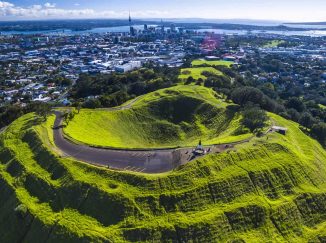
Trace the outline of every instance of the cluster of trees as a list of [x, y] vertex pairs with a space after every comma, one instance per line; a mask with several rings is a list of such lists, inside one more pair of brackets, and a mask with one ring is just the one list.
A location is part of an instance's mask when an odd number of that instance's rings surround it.
[[51, 111], [51, 105], [46, 103], [38, 102], [33, 102], [24, 107], [22, 107], [18, 105], [11, 105], [3, 107], [0, 108], [0, 128], [4, 127], [8, 125], [21, 116], [28, 113], [33, 112], [34, 112], [39, 116], [45, 120], [46, 120]]
[[317, 139], [325, 148], [326, 144], [326, 123], [320, 122], [318, 123], [313, 125], [311, 129], [311, 133], [313, 137]]
[[284, 107], [266, 95], [260, 90], [256, 88], [244, 86], [245, 87], [239, 87], [234, 89], [231, 93], [230, 97], [233, 101], [235, 103], [241, 105], [245, 105], [250, 102], [258, 105], [263, 109], [271, 112], [278, 113], [283, 111]]
[[12, 122], [17, 119], [24, 114], [30, 109], [28, 108], [23, 108], [17, 105], [11, 105], [9, 106], [1, 107], [0, 110], [0, 128], [4, 127], [8, 125]]
[[51, 108], [52, 108], [50, 104], [42, 102], [37, 102], [33, 104], [35, 113], [40, 117], [43, 118], [44, 121], [46, 121], [48, 116], [51, 112]]
[[266, 112], [263, 110], [258, 106], [251, 103], [247, 103], [244, 107], [242, 113], [243, 119], [242, 117], [241, 124], [247, 128], [252, 132], [256, 132], [258, 133], [260, 132], [262, 128], [264, 128], [266, 123], [268, 119]]
[[57, 76], [53, 77], [47, 80], [47, 83], [54, 83], [59, 86], [70, 86], [72, 85], [72, 81], [69, 79], [65, 77], [61, 76]]
[[226, 88], [231, 88], [231, 79], [229, 76], [221, 75], [215, 75], [209, 74], [211, 75], [207, 75], [207, 79], [204, 82], [204, 86], [206, 87], [221, 88], [219, 89]]
[[287, 119], [297, 122], [309, 131], [310, 131], [311, 135], [317, 139], [322, 145], [326, 146], [326, 132], [322, 129], [326, 129], [326, 110], [322, 108], [318, 105], [312, 101], [306, 102], [300, 98], [294, 97], [289, 98], [285, 100], [278, 99], [278, 100], [271, 98], [265, 94], [259, 89], [254, 87], [242, 86], [234, 89], [228, 97], [235, 103], [244, 106], [247, 104], [252, 103], [267, 111], [269, 111], [280, 115]]
[[74, 119], [72, 118], [76, 117], [74, 116], [79, 113], [79, 108], [75, 109], [72, 109], [68, 111], [65, 111], [62, 115], [63, 120], [66, 125], [68, 126], [70, 121]]
[[163, 67], [148, 65], [147, 67], [139, 70], [137, 70], [123, 74], [114, 73], [106, 75], [81, 75], [72, 91], [72, 97], [82, 102], [84, 107], [90, 108], [109, 107], [120, 105], [128, 100], [140, 95], [145, 94], [160, 89], [170, 87], [178, 82], [178, 78], [179, 70], [176, 68]]

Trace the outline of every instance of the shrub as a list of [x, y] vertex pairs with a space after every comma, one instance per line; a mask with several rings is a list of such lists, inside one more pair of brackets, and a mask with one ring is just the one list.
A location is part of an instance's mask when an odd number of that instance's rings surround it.
[[21, 219], [25, 218], [27, 214], [28, 210], [26, 206], [22, 204], [21, 204], [17, 206], [14, 210], [18, 218], [19, 217]]
[[307, 128], [311, 128], [314, 122], [314, 120], [310, 113], [306, 112], [301, 115], [303, 116], [301, 116], [299, 121], [300, 125], [301, 125]]
[[265, 111], [261, 110], [260, 108], [256, 106], [251, 106], [249, 105], [245, 107], [242, 113], [243, 115], [243, 117], [241, 121], [242, 125], [246, 127], [252, 132], [253, 132], [256, 130], [264, 127], [266, 122], [268, 119]]
[[313, 125], [311, 131], [312, 136], [316, 138], [323, 146], [326, 146], [326, 123], [320, 122], [320, 123]]

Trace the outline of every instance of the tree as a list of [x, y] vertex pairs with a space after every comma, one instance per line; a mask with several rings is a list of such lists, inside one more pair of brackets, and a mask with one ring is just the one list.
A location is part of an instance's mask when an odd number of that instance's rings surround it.
[[185, 84], [187, 85], [193, 83], [195, 81], [193, 77], [191, 76], [189, 76], [186, 81]]
[[12, 106], [4, 107], [0, 107], [0, 128], [1, 128], [8, 125], [15, 120], [24, 114], [24, 111], [20, 106], [16, 105], [10, 105]]
[[69, 112], [65, 112], [62, 116], [64, 121], [66, 124], [67, 125], [69, 125]]
[[101, 102], [97, 99], [89, 99], [84, 103], [84, 107], [87, 108], [93, 109], [98, 108], [102, 107], [101, 106]]
[[231, 86], [231, 79], [225, 76], [209, 76], [205, 81], [204, 86], [207, 87], [224, 88], [230, 88]]
[[314, 120], [310, 113], [306, 112], [304, 113], [303, 113], [299, 121], [299, 123], [303, 126], [307, 128], [311, 128], [314, 122]]
[[289, 119], [294, 120], [292, 121], [298, 122], [300, 118], [300, 113], [295, 109], [291, 108], [287, 110], [288, 115], [290, 116]]
[[63, 119], [67, 126], [68, 126], [70, 121], [75, 117], [75, 110], [69, 110], [71, 111], [67, 111], [62, 115]]
[[292, 108], [298, 111], [299, 112], [303, 112], [306, 108], [303, 102], [303, 101], [296, 97], [293, 97], [289, 99], [286, 103], [286, 107], [288, 108]]
[[320, 123], [313, 125], [311, 131], [312, 136], [316, 138], [323, 146], [326, 146], [326, 123], [320, 122]]
[[232, 100], [237, 104], [244, 106], [245, 105], [249, 102], [251, 102], [255, 104], [260, 104], [262, 101], [264, 97], [264, 94], [258, 89], [251, 87], [241, 87], [243, 88], [238, 88], [233, 91], [231, 95]]
[[35, 113], [39, 116], [41, 116], [44, 120], [45, 121], [47, 120], [47, 116], [51, 113], [51, 106], [49, 104], [41, 102], [37, 102], [39, 103], [35, 103]]
[[71, 121], [75, 116], [75, 112], [74, 111], [70, 111], [68, 117], [69, 121]]
[[61, 83], [62, 86], [71, 86], [72, 85], [72, 81], [70, 79], [66, 79], [66, 78], [62, 80]]
[[203, 82], [204, 82], [202, 78], [200, 78], [196, 81], [196, 85], [200, 85], [199, 86], [203, 84]]
[[246, 127], [252, 132], [253, 132], [256, 130], [264, 127], [266, 122], [268, 119], [265, 111], [261, 109], [257, 106], [247, 105], [244, 109], [242, 113], [243, 117], [241, 121], [241, 124]]

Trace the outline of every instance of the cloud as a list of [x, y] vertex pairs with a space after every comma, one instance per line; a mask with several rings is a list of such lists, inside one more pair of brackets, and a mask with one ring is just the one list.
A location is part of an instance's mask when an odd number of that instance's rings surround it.
[[7, 8], [15, 6], [12, 4], [12, 3], [0, 1], [0, 8]]
[[[262, 5], [262, 1], [256, 0], [245, 1], [250, 3], [235, 5], [242, 1], [236, 0], [223, 1], [223, 4], [218, 1], [209, 0], [210, 4], [203, 4], [199, 1], [181, 0], [176, 1], [174, 0], [166, 0], [166, 5], [157, 5], [159, 9], [145, 9], [148, 7], [143, 7], [137, 6], [136, 8], [142, 10], [132, 11], [132, 18], [191, 18], [232, 19], [236, 18], [243, 19], [269, 19], [291, 21], [325, 21], [325, 10], [324, 6], [325, 0], [300, 1], [297, 5], [290, 4], [290, 0], [277, 0]], [[71, 9], [61, 8], [49, 0], [44, 5], [33, 5], [25, 7], [11, 3], [12, 0], [0, 1], [0, 20], [43, 19], [59, 19], [65, 18], [69, 19], [80, 18], [128, 18], [128, 11], [117, 11], [113, 9], [103, 9], [83, 8], [77, 0], [72, 1]], [[188, 4], [176, 4], [174, 2], [183, 2]], [[275, 4], [275, 2], [282, 2], [282, 4]], [[174, 5], [171, 8], [171, 1]], [[310, 4], [314, 1], [317, 4]]]
[[95, 11], [92, 9], [68, 9], [56, 8], [56, 4], [50, 3], [46, 3], [43, 5], [32, 5], [28, 7], [23, 7], [17, 6], [9, 2], [0, 1], [0, 17], [5, 18], [26, 19], [30, 19], [37, 18], [35, 19], [48, 18], [78, 18], [95, 16]]
[[[36, 19], [59, 18], [127, 18], [130, 12], [126, 11], [118, 11], [108, 10], [96, 11], [90, 8], [84, 9], [67, 9], [59, 8], [53, 3], [48, 2], [43, 5], [32, 5], [28, 7], [21, 7], [13, 4], [9, 2], [0, 1], [0, 18], [5, 19]], [[135, 11], [131, 14], [136, 17], [163, 16], [165, 16], [169, 13], [167, 11], [149, 10], [142, 11]], [[75, 6], [79, 6], [79, 2], [73, 5]]]
[[44, 4], [44, 7], [47, 8], [55, 8], [56, 6], [56, 4], [54, 3], [50, 3], [48, 2]]

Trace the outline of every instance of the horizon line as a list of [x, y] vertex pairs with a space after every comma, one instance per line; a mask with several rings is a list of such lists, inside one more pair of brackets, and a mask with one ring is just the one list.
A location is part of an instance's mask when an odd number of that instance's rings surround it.
[[[143, 18], [139, 17], [134, 17], [134, 21], [150, 20], [154, 20], [161, 21], [161, 19], [166, 20], [199, 20], [220, 21], [256, 21], [269, 22], [287, 24], [299, 24], [320, 23], [326, 23], [326, 20], [320, 21], [305, 21], [299, 22], [301, 21], [279, 20], [266, 19], [242, 18], [211, 18], [189, 17], [182, 18], [174, 17], [167, 17], [169, 18], [154, 17], [156, 18], [148, 17]], [[30, 21], [30, 22], [37, 21], [63, 21], [67, 20], [71, 21], [86, 20], [124, 20], [128, 21], [128, 18], [117, 17], [115, 18], [109, 18], [101, 17], [103, 18], [87, 17], [83, 18], [49, 18], [27, 19], [20, 19], [12, 20], [14, 19], [1, 20], [0, 18], [0, 22], [9, 22]]]

